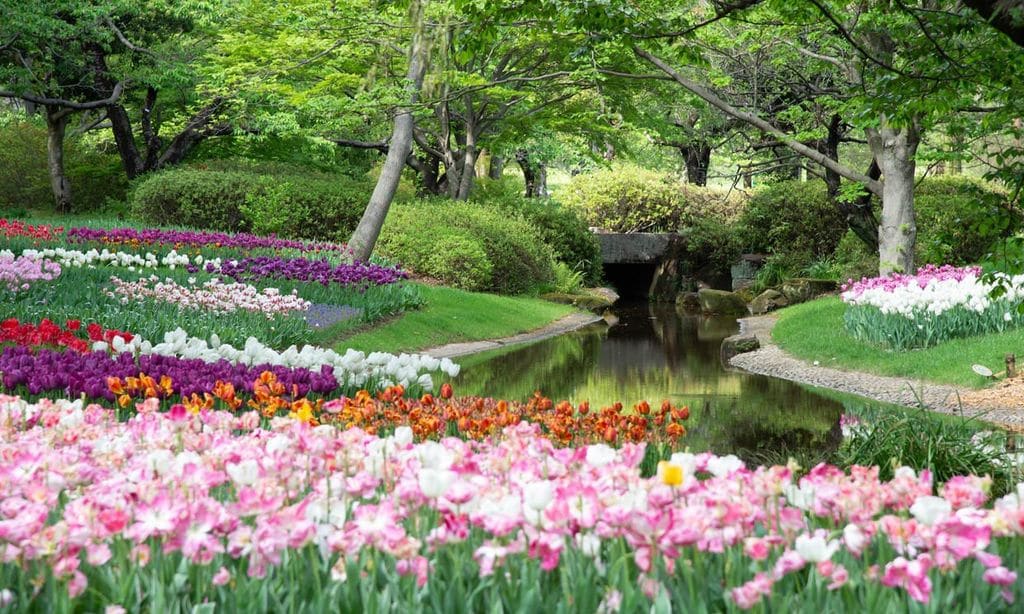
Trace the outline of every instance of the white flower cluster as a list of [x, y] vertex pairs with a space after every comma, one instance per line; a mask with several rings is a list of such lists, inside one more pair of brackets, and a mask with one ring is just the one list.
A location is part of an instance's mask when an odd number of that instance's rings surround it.
[[[91, 249], [87, 251], [59, 248], [49, 248], [40, 250], [30, 249], [23, 250], [22, 255], [38, 259], [44, 258], [56, 261], [64, 267], [93, 267], [99, 265], [122, 267], [129, 269], [167, 267], [173, 269], [191, 264], [200, 266], [205, 262], [211, 262], [218, 270], [221, 262], [219, 258], [207, 260], [200, 254], [191, 259], [186, 255], [173, 250], [161, 258], [150, 252], [138, 254], [128, 252]], [[2, 253], [9, 253], [8, 249]]]
[[332, 367], [334, 374], [340, 385], [360, 387], [373, 382], [381, 390], [396, 383], [408, 387], [414, 384], [426, 390], [433, 390], [432, 372], [441, 372], [451, 377], [458, 375], [460, 366], [446, 358], [440, 359], [420, 354], [404, 354], [396, 355], [382, 352], [364, 353], [350, 348], [343, 355], [330, 349], [309, 345], [298, 348], [294, 345], [279, 353], [250, 336], [241, 350], [221, 341], [215, 333], [207, 340], [190, 336], [181, 327], [165, 334], [163, 342], [154, 344], [137, 335], [127, 344], [121, 337], [115, 337], [111, 346], [104, 342], [95, 342], [92, 349], [100, 351], [130, 352], [134, 354], [151, 354], [201, 360], [208, 363], [226, 360], [236, 364], [252, 365], [267, 364], [292, 368], [299, 367], [317, 371], [325, 365]]
[[[983, 283], [977, 276], [969, 275], [961, 279], [931, 279], [926, 284], [911, 283], [894, 287], [878, 287], [861, 290], [859, 294], [849, 291], [842, 294], [843, 301], [851, 305], [876, 307], [884, 314], [897, 314], [910, 319], [921, 313], [940, 315], [959, 306], [979, 314], [985, 312], [993, 303], [990, 293], [995, 285]], [[1010, 277], [1000, 274], [1006, 282], [1007, 292], [998, 299], [1012, 304], [1024, 298], [1024, 275]]]

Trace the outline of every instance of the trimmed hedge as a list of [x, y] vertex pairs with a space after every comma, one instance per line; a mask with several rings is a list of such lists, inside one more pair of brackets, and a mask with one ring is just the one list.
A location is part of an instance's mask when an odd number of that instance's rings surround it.
[[555, 258], [573, 270], [582, 273], [582, 283], [589, 285], [598, 285], [602, 280], [602, 263], [600, 246], [594, 234], [590, 232], [586, 222], [572, 210], [552, 199], [526, 198], [522, 195], [521, 180], [510, 177], [499, 180], [480, 179], [474, 191], [471, 199], [486, 206], [494, 206], [510, 213], [520, 215], [533, 225], [543, 240], [553, 250]]
[[246, 231], [262, 234], [274, 233], [295, 238], [334, 240], [347, 239], [358, 223], [372, 189], [372, 184], [340, 175], [301, 172], [281, 163], [263, 163], [255, 165], [240, 165], [240, 170], [215, 170], [219, 165], [212, 167], [187, 167], [165, 170], [142, 178], [130, 193], [133, 212], [147, 224], [180, 225], [230, 231]]
[[744, 208], [743, 196], [683, 183], [673, 175], [649, 170], [631, 165], [623, 165], [576, 176], [555, 195], [556, 199], [575, 211], [591, 225], [613, 232], [672, 232], [688, 228], [700, 221], [710, 219], [726, 224], [734, 222]]
[[511, 215], [497, 207], [490, 207], [471, 202], [455, 202], [439, 199], [393, 204], [377, 244], [380, 253], [419, 274], [437, 279], [448, 285], [470, 290], [517, 294], [531, 291], [554, 282], [554, 254], [539, 232], [523, 218]]

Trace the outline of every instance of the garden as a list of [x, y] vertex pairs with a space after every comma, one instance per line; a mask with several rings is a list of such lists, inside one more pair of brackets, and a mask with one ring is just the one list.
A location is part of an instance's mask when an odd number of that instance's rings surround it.
[[1009, 67], [1024, 62], [1024, 31], [1015, 9], [1000, 2], [809, 2], [357, 0], [62, 1], [0, 3], [0, 612], [554, 612], [594, 614], [696, 612], [1015, 612], [1024, 604], [1024, 380], [1014, 362], [1024, 351], [1024, 82]]

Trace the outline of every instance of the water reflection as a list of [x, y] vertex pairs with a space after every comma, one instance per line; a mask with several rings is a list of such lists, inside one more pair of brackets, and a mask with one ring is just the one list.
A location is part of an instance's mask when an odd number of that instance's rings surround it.
[[790, 382], [725, 370], [719, 360], [720, 341], [739, 330], [734, 318], [677, 315], [670, 306], [635, 305], [615, 309], [620, 322], [611, 328], [600, 325], [526, 346], [462, 358], [462, 372], [454, 382], [459, 393], [523, 400], [538, 389], [555, 400], [590, 401], [592, 406], [604, 406], [619, 401], [629, 405], [645, 398], [655, 404], [664, 399], [691, 407], [687, 444], [694, 450], [710, 450], [720, 453], [735, 452], [751, 460], [785, 460], [785, 454], [801, 451], [826, 451], [838, 445], [841, 436], [838, 424], [843, 405]]

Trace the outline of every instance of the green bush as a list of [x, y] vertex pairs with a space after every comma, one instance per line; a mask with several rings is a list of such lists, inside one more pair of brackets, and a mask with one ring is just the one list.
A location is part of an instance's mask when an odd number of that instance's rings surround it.
[[[0, 193], [0, 209], [53, 208], [53, 200], [47, 164], [46, 129], [41, 120], [29, 120], [19, 116], [0, 114], [0, 183], [4, 188]], [[74, 212], [97, 211], [108, 199], [123, 200], [129, 183], [117, 156], [103, 152], [70, 136], [65, 143], [65, 171], [71, 186]]]
[[237, 170], [227, 170], [232, 163], [203, 163], [202, 167], [185, 167], [166, 170], [141, 178], [132, 191], [131, 204], [134, 211], [144, 222], [154, 224], [173, 224], [229, 231], [251, 231], [259, 234], [276, 233], [289, 237], [332, 240], [347, 239], [359, 221], [372, 187], [367, 180], [356, 180], [339, 175], [300, 171], [285, 163], [236, 163]]
[[852, 230], [848, 230], [843, 236], [838, 245], [835, 252], [835, 260], [840, 270], [840, 280], [844, 282], [851, 279], [858, 280], [864, 277], [873, 277], [878, 275], [879, 255], [868, 248], [856, 235]]
[[438, 199], [395, 204], [389, 214], [378, 243], [379, 250], [383, 255], [420, 274], [435, 278], [449, 285], [470, 290], [484, 290], [507, 294], [517, 294], [531, 291], [555, 281], [553, 251], [544, 241], [540, 233], [521, 217], [511, 216], [502, 209], [471, 202], [455, 202]]
[[581, 280], [583, 284], [594, 285], [601, 283], [602, 269], [600, 245], [585, 223], [576, 213], [552, 199], [526, 198], [522, 195], [521, 180], [510, 177], [500, 180], [480, 180], [474, 191], [472, 200], [523, 216], [528, 222], [534, 226], [542, 238], [552, 249], [557, 260], [582, 275]]
[[832, 255], [846, 230], [845, 220], [828, 198], [825, 184], [820, 181], [803, 182], [794, 180], [781, 182], [757, 191], [753, 194], [739, 220], [740, 232], [744, 248], [750, 251], [773, 254], [790, 268], [800, 270], [817, 260]]
[[926, 178], [915, 190], [915, 203], [917, 235], [915, 264], [966, 264], [975, 263], [983, 259], [997, 240], [1004, 236], [1008, 224], [1018, 229], [1022, 218], [1018, 212], [1009, 210], [1005, 193], [992, 184], [964, 176], [940, 176]]
[[693, 226], [698, 220], [709, 219], [731, 224], [743, 210], [744, 202], [739, 194], [728, 195], [718, 190], [685, 184], [672, 175], [644, 169], [629, 164], [576, 176], [554, 195], [556, 199], [577, 212], [589, 224], [612, 232], [673, 232]]
[[52, 206], [53, 198], [48, 178], [45, 128], [35, 123], [0, 115], [0, 184], [3, 188], [0, 192], [0, 208], [7, 210], [29, 207]]

